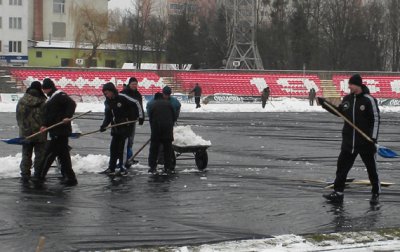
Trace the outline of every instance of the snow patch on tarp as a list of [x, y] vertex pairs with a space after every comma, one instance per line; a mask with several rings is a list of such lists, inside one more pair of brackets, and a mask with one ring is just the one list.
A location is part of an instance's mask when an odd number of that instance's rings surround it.
[[201, 136], [195, 134], [191, 128], [192, 127], [188, 125], [186, 126], [178, 126], [174, 127], [174, 140], [173, 144], [175, 145], [182, 146], [202, 146], [204, 145], [209, 146], [211, 145], [211, 141], [204, 140]]
[[[290, 234], [277, 236], [273, 238], [236, 241], [223, 242], [214, 244], [207, 244], [196, 246], [191, 246], [173, 247], [171, 246], [158, 248], [158, 250], [153, 250], [149, 249], [148, 251], [188, 252], [250, 252], [254, 251], [261, 252], [297, 252], [320, 251], [340, 252], [341, 251], [361, 252], [378, 251], [398, 251], [400, 248], [400, 241], [395, 237], [382, 236], [376, 232], [364, 231], [366, 232], [354, 232], [327, 234], [326, 240], [318, 242], [306, 237]], [[144, 250], [132, 249], [126, 249], [122, 250], [111, 250], [117, 252], [136, 252]]]

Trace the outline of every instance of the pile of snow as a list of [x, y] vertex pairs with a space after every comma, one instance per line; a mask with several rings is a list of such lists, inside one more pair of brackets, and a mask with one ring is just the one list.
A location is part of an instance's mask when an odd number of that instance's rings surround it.
[[[320, 242], [316, 242], [304, 237], [290, 234], [277, 236], [273, 238], [236, 241], [231, 241], [212, 244], [208, 244], [193, 246], [171, 247], [162, 247], [160, 250], [179, 252], [229, 252], [233, 251], [238, 252], [248, 252], [252, 251], [267, 252], [298, 252], [321, 251], [340, 252], [344, 251], [359, 252], [382, 251], [399, 251], [400, 245], [400, 241], [396, 238], [383, 237], [375, 232], [351, 232], [350, 235], [358, 237], [362, 239], [363, 235], [367, 233], [369, 240], [365, 238], [361, 242], [353, 239], [344, 239], [350, 234], [340, 233], [331, 234], [331, 236], [337, 236], [337, 240], [329, 240]], [[125, 249], [118, 251], [131, 252], [137, 252], [140, 250], [134, 249]]]
[[209, 146], [211, 145], [211, 141], [204, 140], [201, 136], [195, 134], [192, 130], [190, 126], [177, 126], [175, 127], [174, 128], [174, 140], [173, 144], [179, 146]]

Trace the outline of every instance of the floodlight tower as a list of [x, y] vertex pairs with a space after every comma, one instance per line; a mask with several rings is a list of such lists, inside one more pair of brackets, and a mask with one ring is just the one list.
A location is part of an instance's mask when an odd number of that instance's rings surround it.
[[226, 66], [227, 69], [264, 69], [263, 66], [256, 42], [256, 33], [257, 15], [256, 4], [257, 0], [228, 0], [229, 2], [233, 1], [233, 43]]

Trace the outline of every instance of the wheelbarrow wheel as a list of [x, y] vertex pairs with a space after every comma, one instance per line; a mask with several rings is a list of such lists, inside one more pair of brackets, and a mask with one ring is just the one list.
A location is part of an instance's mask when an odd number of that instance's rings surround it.
[[202, 150], [195, 153], [195, 161], [196, 165], [200, 171], [204, 170], [207, 167], [208, 163], [208, 155], [206, 150]]

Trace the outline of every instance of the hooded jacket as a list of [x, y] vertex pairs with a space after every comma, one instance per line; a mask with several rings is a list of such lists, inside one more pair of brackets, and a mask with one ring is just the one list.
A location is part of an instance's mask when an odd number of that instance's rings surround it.
[[[43, 125], [44, 109], [46, 100], [45, 96], [34, 89], [28, 89], [22, 98], [18, 101], [16, 109], [16, 117], [19, 128], [19, 137], [26, 137], [40, 131], [40, 127]], [[30, 139], [30, 142], [46, 142], [46, 134], [40, 134]]]
[[[366, 86], [362, 86], [363, 91], [359, 94], [349, 94], [344, 97], [341, 104], [336, 109], [367, 135], [376, 143], [378, 138], [380, 119], [380, 113], [376, 99], [369, 94], [369, 90]], [[376, 148], [374, 144], [370, 142], [353, 128], [352, 126], [345, 122], [342, 131], [342, 144], [341, 148], [352, 153], [357, 152], [375, 152]], [[333, 114], [337, 115], [323, 104], [322, 107]]]
[[[137, 90], [133, 90], [129, 87], [129, 83], [128, 86], [123, 89], [120, 93], [132, 99], [132, 103], [133, 101], [135, 103], [134, 108], [136, 117], [135, 120], [139, 118], [144, 118], [143, 104], [142, 97], [141, 93]], [[137, 101], [139, 103], [140, 107], [137, 105]]]
[[[48, 99], [46, 103], [45, 108], [44, 126], [48, 127], [55, 124], [60, 122], [64, 119], [73, 117], [75, 111], [76, 105], [75, 101], [71, 98], [65, 93], [55, 88], [48, 94]], [[50, 136], [69, 136], [72, 132], [71, 122], [66, 124], [62, 124], [56, 127], [49, 130]]]
[[[133, 101], [133, 99], [124, 94], [119, 94], [113, 83], [108, 83], [103, 85], [103, 91], [106, 90], [112, 91], [114, 95], [112, 99], [106, 98], [105, 103], [105, 116], [101, 127], [106, 127], [110, 124], [112, 125], [128, 121], [132, 121], [137, 119], [138, 117], [142, 118], [143, 114], [138, 101]], [[133, 128], [133, 124], [127, 124], [111, 128], [111, 135], [116, 135], [123, 136], [127, 137], [131, 135]], [[136, 111], [141, 111], [141, 115], [137, 115]], [[140, 109], [136, 108], [139, 107]]]

